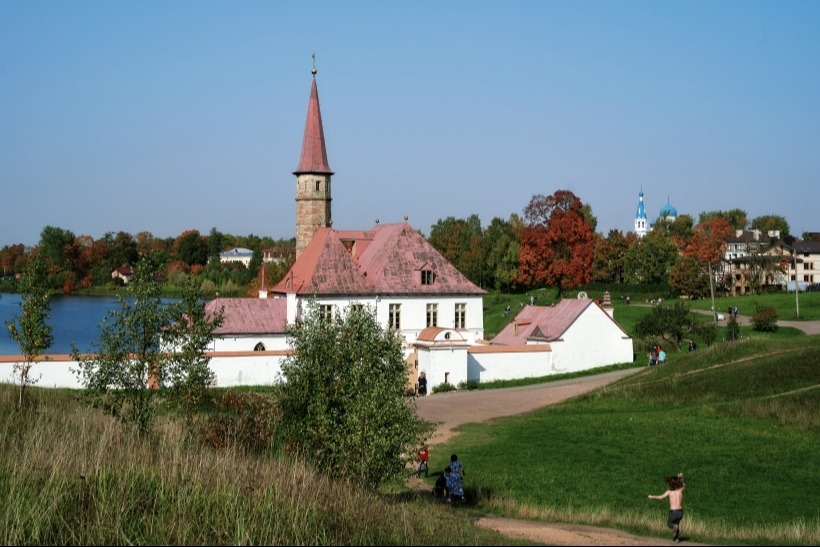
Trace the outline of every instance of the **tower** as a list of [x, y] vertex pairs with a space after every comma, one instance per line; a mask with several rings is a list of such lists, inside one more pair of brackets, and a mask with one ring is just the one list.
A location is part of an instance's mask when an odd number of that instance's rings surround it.
[[639, 194], [639, 201], [637, 211], [634, 222], [635, 232], [641, 238], [645, 236], [648, 230], [647, 219], [644, 204], [644, 195], [642, 187]]
[[332, 223], [331, 210], [331, 178], [333, 174], [328, 164], [316, 81], [315, 54], [314, 55], [313, 77], [300, 161], [297, 168], [293, 173], [296, 177], [296, 258], [310, 242], [317, 230], [322, 227], [330, 227]]

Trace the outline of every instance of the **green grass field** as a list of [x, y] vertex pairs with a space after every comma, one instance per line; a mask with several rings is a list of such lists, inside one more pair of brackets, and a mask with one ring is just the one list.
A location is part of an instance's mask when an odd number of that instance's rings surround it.
[[[467, 467], [466, 487], [470, 505], [457, 509], [434, 503], [401, 485], [379, 494], [359, 491], [287, 458], [211, 450], [194, 441], [181, 423], [163, 416], [153, 434], [143, 440], [130, 436], [119, 424], [84, 405], [77, 391], [29, 388], [26, 408], [17, 411], [15, 387], [0, 383], [0, 542], [7, 545], [243, 544], [340, 545], [527, 545], [473, 526], [469, 517], [482, 513], [606, 526], [667, 540], [666, 502], [645, 499], [664, 490], [663, 476], [683, 471], [687, 481], [683, 538], [698, 543], [742, 545], [820, 545], [820, 351], [820, 337], [782, 328], [775, 333], [744, 331], [745, 339], [675, 354], [670, 365], [650, 368], [593, 393], [521, 416], [495, 420], [493, 427], [469, 425], [450, 441], [431, 450], [430, 469], [443, 469], [448, 455], [456, 452]], [[627, 330], [649, 308], [635, 305], [638, 295], [629, 306], [615, 297], [615, 317]], [[488, 295], [487, 314], [503, 313], [507, 300], [517, 305], [523, 295]], [[799, 301], [814, 309], [812, 293]], [[550, 299], [538, 292], [537, 304]]]

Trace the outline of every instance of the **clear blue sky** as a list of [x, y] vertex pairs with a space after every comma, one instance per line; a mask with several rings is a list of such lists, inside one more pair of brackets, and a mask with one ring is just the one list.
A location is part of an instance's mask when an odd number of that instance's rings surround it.
[[752, 218], [772, 213], [787, 218], [793, 234], [820, 230], [818, 207], [820, 164], [820, 1], [667, 1], [570, 0], [488, 1], [101, 1], [2, 0], [0, 12], [0, 244], [37, 244], [42, 227], [50, 225], [97, 238], [110, 231], [150, 232], [159, 237], [176, 236], [189, 229], [290, 239], [295, 233], [295, 177], [307, 109], [314, 51], [329, 162], [333, 171], [333, 227], [361, 229], [405, 218], [426, 234], [439, 219], [478, 215], [484, 227], [494, 218], [520, 213], [534, 195], [569, 189], [591, 206], [601, 232], [631, 230], [641, 187], [651, 222], [667, 201], [696, 220], [700, 212], [741, 208]]

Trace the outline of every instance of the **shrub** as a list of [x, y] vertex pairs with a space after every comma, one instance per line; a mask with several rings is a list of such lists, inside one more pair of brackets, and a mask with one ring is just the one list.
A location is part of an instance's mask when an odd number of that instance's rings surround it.
[[474, 390], [478, 389], [479, 382], [476, 380], [468, 380], [458, 384], [458, 390]]
[[755, 306], [755, 312], [752, 318], [753, 328], [755, 331], [768, 332], [774, 332], [778, 330], [777, 319], [777, 314], [776, 309], [772, 306], [764, 306], [757, 304]]
[[223, 412], [206, 418], [199, 431], [199, 439], [206, 445], [216, 449], [237, 448], [249, 453], [259, 454], [268, 451], [275, 429], [280, 423], [280, 413], [273, 399], [263, 394], [228, 391], [222, 399]]
[[445, 382], [443, 383], [432, 387], [432, 393], [437, 393], [455, 391], [457, 388], [453, 385], [449, 383]]
[[725, 338], [728, 341], [737, 340], [740, 336], [740, 328], [738, 323], [733, 315], [729, 315], [729, 318], [727, 324]]

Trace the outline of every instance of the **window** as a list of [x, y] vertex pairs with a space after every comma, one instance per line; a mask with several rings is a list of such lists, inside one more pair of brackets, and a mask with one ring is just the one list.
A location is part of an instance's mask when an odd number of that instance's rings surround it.
[[466, 328], [466, 303], [457, 303], [455, 306], [455, 318], [454, 325], [456, 329], [461, 329]]
[[256, 344], [254, 348], [254, 351], [265, 351], [265, 345], [261, 342], [260, 342]]
[[391, 329], [397, 330], [401, 330], [401, 304], [390, 304], [389, 309], [389, 325]]
[[326, 321], [332, 320], [333, 316], [333, 305], [329, 305], [325, 304], [320, 306], [320, 317]]
[[427, 304], [426, 319], [426, 323], [428, 327], [432, 327], [437, 326], [437, 322], [438, 306], [437, 304]]
[[421, 270], [421, 285], [432, 285], [434, 280], [434, 275], [432, 270]]
[[315, 191], [318, 192], [320, 191], [320, 182], [321, 181], [317, 180], [315, 182]]

